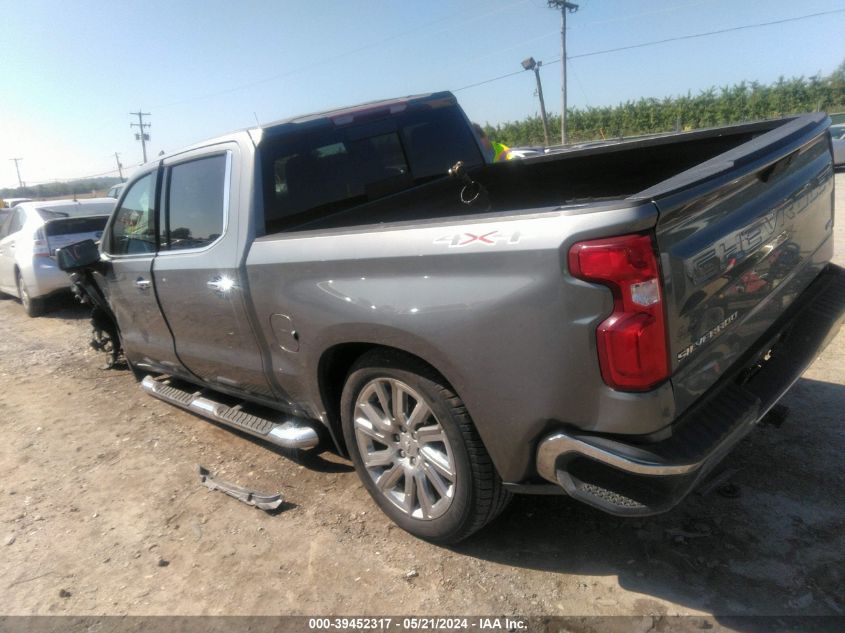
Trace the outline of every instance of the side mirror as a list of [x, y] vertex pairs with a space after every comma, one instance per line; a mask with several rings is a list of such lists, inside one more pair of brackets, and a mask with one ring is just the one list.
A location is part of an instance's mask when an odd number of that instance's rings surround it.
[[99, 248], [94, 240], [87, 239], [61, 248], [57, 249], [56, 254], [57, 262], [60, 269], [66, 272], [74, 272], [99, 262], [100, 258]]

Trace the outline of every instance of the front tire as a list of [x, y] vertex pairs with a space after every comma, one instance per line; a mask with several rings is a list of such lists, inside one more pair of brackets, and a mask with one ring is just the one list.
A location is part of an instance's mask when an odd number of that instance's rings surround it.
[[43, 298], [32, 298], [19, 271], [17, 271], [16, 280], [18, 291], [18, 295], [23, 306], [28, 316], [33, 317], [41, 316], [46, 310], [46, 300]]
[[398, 525], [415, 536], [437, 543], [455, 543], [469, 536], [498, 516], [510, 499], [476, 431], [463, 403], [443, 378], [428, 366], [414, 358], [397, 352], [375, 351], [363, 355], [350, 370], [341, 398], [341, 416], [347, 448], [360, 478], [377, 505]]

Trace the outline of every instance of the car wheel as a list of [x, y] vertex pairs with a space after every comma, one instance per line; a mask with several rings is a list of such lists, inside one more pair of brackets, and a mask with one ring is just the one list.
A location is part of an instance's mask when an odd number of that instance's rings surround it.
[[44, 298], [32, 298], [19, 271], [16, 277], [19, 298], [28, 316], [35, 317], [42, 315], [45, 311], [46, 305]]
[[361, 357], [350, 370], [341, 396], [341, 413], [344, 435], [350, 456], [361, 480], [376, 503], [398, 525], [415, 536], [438, 543], [454, 543], [467, 537], [487, 524], [504, 509], [511, 496], [504, 487], [462, 401], [439, 374], [415, 358], [396, 352], [374, 351]]

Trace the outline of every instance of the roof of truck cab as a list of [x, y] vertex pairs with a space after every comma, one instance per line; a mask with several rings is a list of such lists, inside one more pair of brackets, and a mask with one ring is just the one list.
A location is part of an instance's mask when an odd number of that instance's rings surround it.
[[416, 104], [447, 99], [456, 102], [454, 95], [447, 91], [422, 94], [373, 101], [314, 113], [298, 115], [291, 117], [234, 131], [229, 133], [205, 140], [156, 157], [152, 160], [139, 166], [139, 170], [152, 164], [197, 149], [208, 146], [241, 139], [246, 135], [256, 144], [256, 132], [259, 137], [266, 132], [280, 131], [292, 125], [301, 125], [354, 115], [363, 111], [383, 109], [401, 105]]
[[267, 130], [287, 124], [305, 123], [316, 120], [341, 117], [354, 114], [366, 110], [375, 110], [387, 108], [393, 106], [445, 99], [455, 99], [451, 92], [443, 91], [433, 93], [421, 94], [367, 102], [355, 105], [342, 107], [319, 112], [295, 116], [260, 125], [261, 130]]

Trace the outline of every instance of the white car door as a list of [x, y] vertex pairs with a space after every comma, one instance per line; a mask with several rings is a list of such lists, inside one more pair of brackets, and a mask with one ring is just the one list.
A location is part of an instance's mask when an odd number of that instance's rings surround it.
[[23, 226], [25, 219], [25, 213], [23, 209], [16, 209], [8, 218], [0, 230], [0, 288], [7, 292], [17, 294], [16, 282], [14, 273], [15, 261], [15, 253], [17, 234]]

